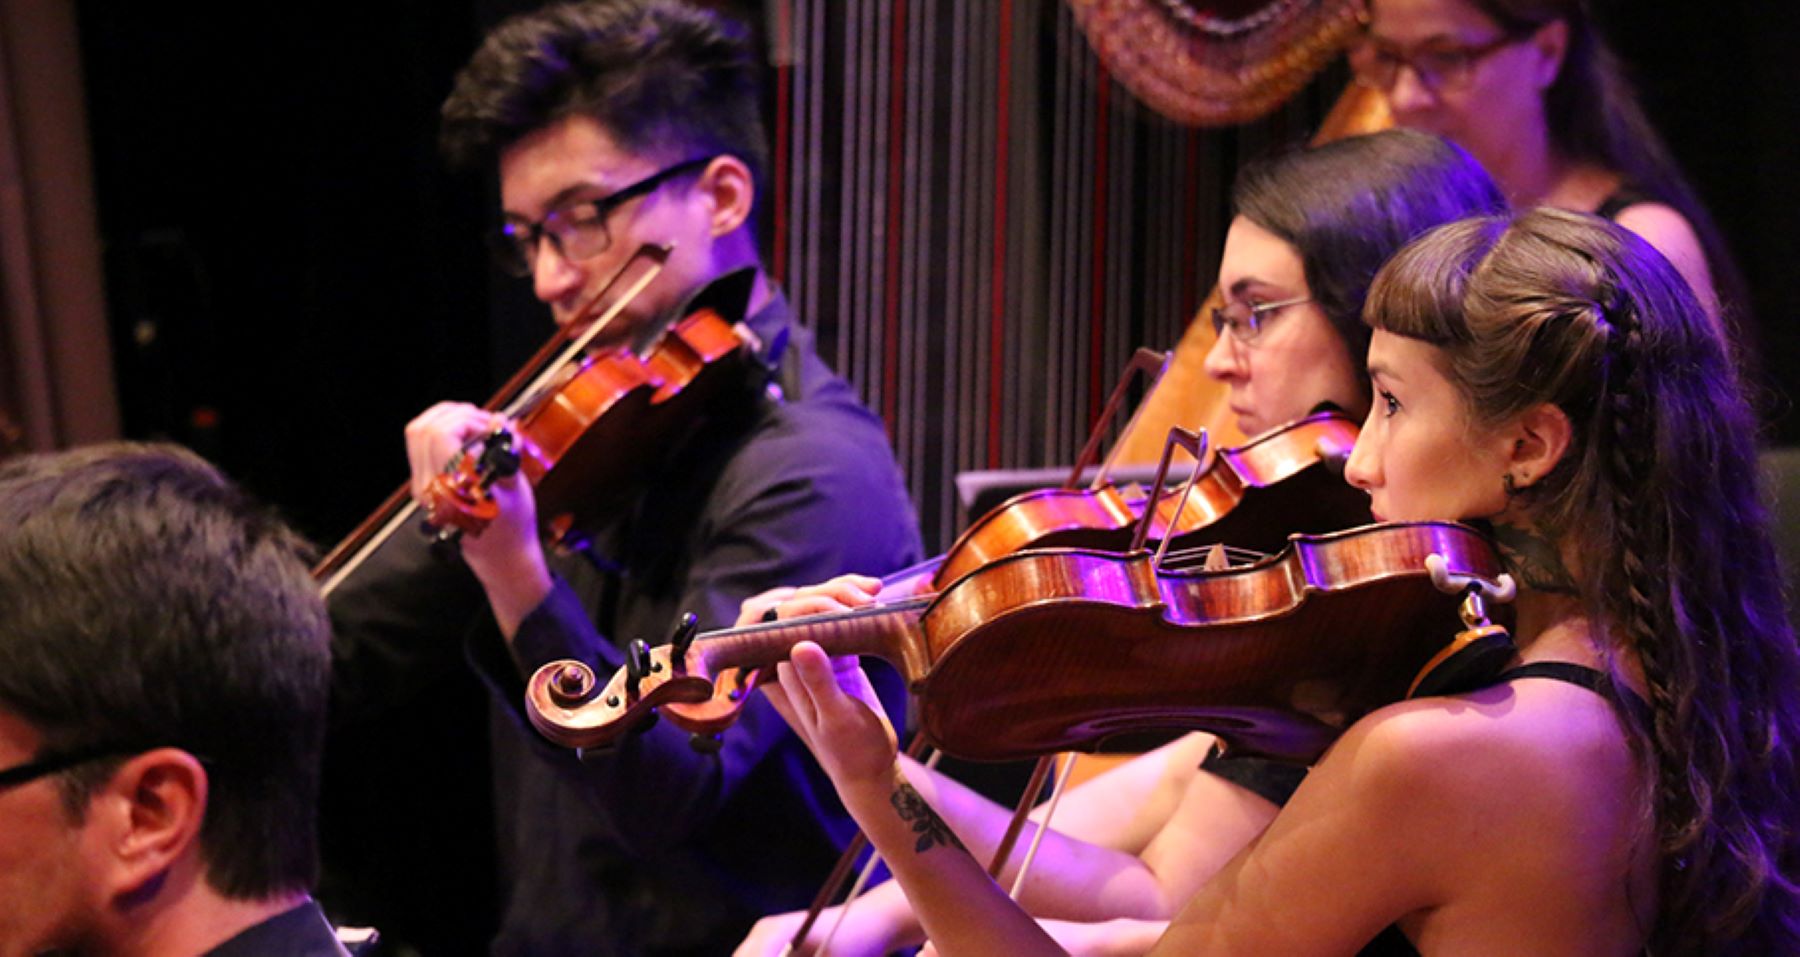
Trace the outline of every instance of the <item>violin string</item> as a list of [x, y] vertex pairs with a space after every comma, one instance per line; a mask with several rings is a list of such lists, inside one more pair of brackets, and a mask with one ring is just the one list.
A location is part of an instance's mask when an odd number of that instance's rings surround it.
[[1216, 548], [1220, 550], [1231, 567], [1253, 564], [1269, 557], [1267, 553], [1241, 547], [1219, 545], [1221, 546], [1201, 546], [1176, 550], [1168, 552], [1161, 567], [1169, 569], [1184, 569], [1203, 565], [1211, 556]]

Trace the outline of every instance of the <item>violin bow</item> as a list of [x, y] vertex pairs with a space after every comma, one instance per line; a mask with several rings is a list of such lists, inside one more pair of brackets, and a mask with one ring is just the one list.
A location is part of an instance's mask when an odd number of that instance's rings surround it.
[[[987, 866], [988, 876], [997, 880], [1017, 841], [1054, 764], [1054, 755], [1046, 755], [1038, 759], [1018, 805], [1009, 821], [1008, 827]], [[789, 957], [798, 952], [820, 915], [841, 890], [855, 859], [869, 843], [866, 833], [860, 832], [847, 848], [811, 905], [803, 922], [781, 951], [781, 957]], [[845, 901], [838, 916], [814, 952], [815, 957], [823, 957], [880, 859], [879, 852], [870, 855]], [[1039, 826], [1010, 891], [1015, 896], [1048, 825], [1048, 818], [1066, 784], [1066, 775], [1054, 788], [1045, 821]], [[905, 754], [916, 760], [925, 747], [923, 736], [915, 736]], [[934, 750], [923, 763], [928, 769], [936, 767], [942, 752]], [[1075, 754], [1070, 751], [1065, 773], [1071, 767]]]
[[[842, 853], [832, 871], [809, 907], [806, 917], [780, 953], [780, 957], [790, 957], [798, 951], [825, 908], [829, 907], [842, 889], [856, 858], [870, 845], [866, 832], [859, 831]], [[847, 916], [850, 907], [859, 896], [882, 859], [878, 851], [870, 855], [851, 887], [843, 907], [815, 951], [815, 955], [824, 955]], [[927, 747], [922, 736], [916, 735], [905, 750], [906, 757], [918, 760]], [[937, 766], [943, 754], [935, 750], [921, 762], [929, 769]]]
[[[1175, 425], [1169, 429], [1152, 487], [1153, 490], [1161, 489], [1169, 468], [1174, 451], [1179, 448], [1186, 451], [1195, 459], [1196, 465], [1183, 486], [1173, 514], [1178, 518], [1185, 509], [1192, 489], [1202, 471], [1200, 467], [1206, 455], [1208, 444], [1207, 431], [1203, 428], [1197, 433]], [[1134, 533], [1129, 552], [1134, 553], [1142, 549], [1147, 539], [1156, 508], [1146, 508]], [[1171, 540], [1177, 536], [1165, 535], [1160, 542], [1153, 567], [1161, 567]]]
[[[1146, 393], [1155, 389], [1168, 369], [1171, 361], [1171, 353], [1139, 347], [1127, 365], [1124, 374], [1115, 386], [1064, 483], [1063, 488], [1073, 490], [1080, 484], [1082, 471], [1095, 462], [1108, 426], [1115, 418], [1126, 397], [1129, 388], [1140, 374], [1147, 379]], [[1101, 465], [1090, 486], [1091, 490], [1102, 487], [1113, 466], [1118, 450], [1116, 445]], [[1140, 403], [1122, 428], [1122, 433], [1131, 431], [1144, 405]]]
[[[531, 404], [542, 390], [586, 349], [643, 291], [660, 274], [673, 250], [673, 244], [641, 244], [613, 276], [577, 313], [583, 317], [595, 311], [602, 301], [624, 282], [617, 298], [583, 326], [580, 319], [570, 324], [570, 328], [581, 328], [517, 397], [502, 409], [502, 413], [510, 417]], [[626, 275], [639, 263], [643, 264], [642, 273], [625, 282]]]

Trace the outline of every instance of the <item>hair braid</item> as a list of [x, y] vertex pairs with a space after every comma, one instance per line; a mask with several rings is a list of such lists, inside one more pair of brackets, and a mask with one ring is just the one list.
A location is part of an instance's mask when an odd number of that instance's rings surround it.
[[[1699, 836], [1700, 809], [1710, 804], [1709, 782], [1690, 775], [1682, 711], [1686, 706], [1678, 676], [1692, 669], [1685, 645], [1658, 641], [1658, 624], [1669, 619], [1664, 590], [1658, 587], [1667, 570], [1651, 568], [1661, 550], [1657, 532], [1666, 532], [1638, 492], [1650, 483], [1654, 464], [1648, 452], [1654, 448], [1654, 414], [1641, 373], [1642, 331], [1630, 310], [1595, 308], [1609, 326], [1603, 380], [1603, 412], [1609, 427], [1603, 432], [1610, 446], [1606, 459], [1611, 500], [1611, 530], [1618, 549], [1617, 582], [1597, 597], [1613, 596], [1607, 615], [1638, 653], [1651, 710], [1650, 725], [1639, 730], [1648, 736], [1655, 780], [1654, 809], [1662, 861], [1660, 879], [1667, 899], [1684, 900], [1685, 855]], [[1685, 923], [1687, 918], [1665, 906], [1661, 923]]]
[[[1746, 937], [1776, 874], [1759, 833], [1768, 829], [1754, 796], [1767, 792], [1740, 783], [1766, 765], [1748, 752], [1768, 752], [1770, 736], [1755, 706], [1768, 692], [1743, 686], [1761, 677], [1761, 648], [1752, 641], [1718, 647], [1721, 636], [1742, 633], [1746, 626], [1725, 609], [1733, 588], [1719, 562], [1699, 562], [1676, 551], [1710, 541], [1671, 489], [1693, 489], [1722, 472], [1745, 471], [1744, 457], [1705, 434], [1683, 427], [1695, 410], [1679, 407], [1690, 390], [1686, 379], [1719, 374], [1705, 360], [1690, 366], [1665, 361], [1689, 347], [1644, 329], [1634, 303], [1614, 297], [1595, 312], [1608, 329], [1598, 409], [1606, 421], [1595, 437], [1604, 437], [1611, 533], [1618, 560], [1590, 589], [1603, 614], [1639, 655], [1651, 707], [1648, 737], [1655, 774], [1654, 809], [1661, 859], [1662, 903], [1652, 941], [1658, 953], [1763, 953], [1764, 944]], [[1760, 518], [1752, 504], [1726, 501], [1724, 528], [1753, 528]], [[1717, 545], [1735, 546], [1721, 528]], [[1719, 420], [1715, 429], [1729, 429], [1739, 423]]]

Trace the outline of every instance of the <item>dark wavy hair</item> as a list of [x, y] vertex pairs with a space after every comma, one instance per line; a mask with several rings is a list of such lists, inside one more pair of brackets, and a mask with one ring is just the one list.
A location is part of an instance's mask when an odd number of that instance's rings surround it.
[[1652, 810], [1661, 850], [1661, 904], [1650, 944], [1656, 954], [1767, 954], [1800, 952], [1800, 839], [1796, 744], [1800, 742], [1800, 659], [1783, 605], [1782, 584], [1759, 484], [1755, 421], [1740, 392], [1733, 364], [1690, 289], [1661, 255], [1628, 231], [1595, 217], [1540, 208], [1517, 216], [1471, 220], [1438, 229], [1400, 252], [1375, 281], [1367, 304], [1371, 326], [1438, 346], [1441, 367], [1462, 393], [1472, 422], [1491, 426], [1546, 400], [1564, 410], [1575, 430], [1569, 452], [1529, 494], [1530, 517], [1551, 539], [1584, 559], [1579, 588], [1593, 619], [1642, 661], [1653, 716], [1646, 727], [1618, 709], [1637, 730], [1655, 780]]
[[[310, 889], [317, 879], [316, 806], [330, 667], [329, 625], [297, 536], [198, 457], [174, 446], [118, 444], [13, 459], [0, 466], [0, 707], [35, 728], [47, 753], [101, 749], [123, 753], [175, 746], [202, 760], [210, 784], [199, 843], [209, 885], [230, 899], [260, 899]], [[58, 776], [64, 801], [73, 820], [83, 819], [90, 795], [116, 771], [122, 759], [87, 763]]]
[[1434, 135], [1404, 130], [1390, 130], [1281, 154], [1246, 167], [1235, 183], [1233, 201], [1235, 212], [1292, 245], [1299, 253], [1311, 295], [1346, 343], [1359, 370], [1369, 339], [1369, 328], [1362, 322], [1363, 303], [1370, 284], [1382, 264], [1408, 241], [1434, 227], [1454, 220], [1504, 210], [1506, 201], [1484, 169], [1462, 149]]
[[1706, 255], [1722, 314], [1741, 334], [1749, 312], [1746, 286], [1721, 232], [1683, 173], [1667, 145], [1648, 118], [1620, 60], [1603, 37], [1591, 15], [1589, 0], [1468, 0], [1510, 35], [1526, 35], [1553, 21], [1564, 21], [1568, 30], [1568, 45], [1559, 73], [1544, 95], [1545, 113], [1551, 142], [1567, 158], [1586, 161], [1620, 174], [1625, 188], [1677, 210], [1693, 228]]
[[590, 116], [628, 151], [671, 161], [727, 153], [744, 162], [761, 188], [767, 167], [767, 142], [760, 111], [760, 76], [747, 30], [735, 20], [676, 0], [609, 0], [556, 5], [512, 18], [495, 27], [458, 76], [443, 107], [439, 146], [452, 162], [463, 166], [492, 161], [506, 148], [531, 132], [573, 115]]

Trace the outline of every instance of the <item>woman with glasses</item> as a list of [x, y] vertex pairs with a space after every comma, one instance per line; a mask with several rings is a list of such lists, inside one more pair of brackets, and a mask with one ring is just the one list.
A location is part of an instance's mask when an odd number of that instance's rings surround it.
[[[1759, 492], [1753, 421], [1712, 323], [1675, 269], [1642, 239], [1600, 218], [1543, 208], [1446, 224], [1407, 246], [1376, 277], [1364, 312], [1375, 329], [1367, 357], [1376, 401], [1346, 470], [1379, 514], [1396, 520], [1489, 519], [1497, 535], [1533, 548], [1511, 563], [1519, 579], [1513, 664], [1484, 688], [1392, 704], [1357, 721], [1328, 751], [1266, 831], [1188, 898], [1152, 954], [1353, 954], [1377, 944], [1388, 954], [1800, 954], [1800, 838], [1792, 819], [1800, 794], [1800, 667]], [[893, 871], [941, 955], [1063, 953], [962, 851], [906, 768], [852, 658], [832, 663], [816, 645], [800, 643], [767, 694], [813, 750]]]
[[[1219, 283], [1227, 301], [1213, 318], [1224, 331], [1206, 369], [1232, 386], [1231, 404], [1245, 433], [1254, 435], [1331, 403], [1358, 417], [1368, 411], [1371, 393], [1361, 360], [1371, 333], [1359, 318], [1369, 284], [1385, 259], [1413, 237], [1441, 223], [1504, 207], [1497, 189], [1473, 159], [1440, 138], [1409, 131], [1390, 131], [1288, 154], [1245, 170], [1234, 187], [1235, 218], [1223, 253]], [[1022, 903], [1033, 913], [1052, 920], [1058, 938], [1082, 950], [1102, 949], [1156, 934], [1181, 903], [1266, 826], [1305, 772], [1301, 767], [1211, 753], [1211, 736], [1191, 734], [1072, 790], [1063, 798], [1025, 887]], [[829, 947], [833, 956], [877, 955], [918, 942], [923, 933], [898, 886], [889, 882], [855, 902]], [[911, 763], [907, 770], [978, 854], [991, 854], [1012, 812]], [[879, 581], [847, 576], [812, 588], [780, 590], [747, 602], [740, 621], [754, 620], [778, 598], [782, 618], [842, 609], [871, 602]], [[739, 949], [739, 955], [776, 955], [797, 930], [803, 915], [794, 912], [763, 920]], [[833, 908], [810, 931], [803, 954], [818, 947], [842, 911]]]
[[1461, 145], [1482, 162], [1515, 206], [1546, 205], [1602, 215], [1639, 234], [1671, 260], [1713, 316], [1732, 316], [1748, 307], [1719, 233], [1641, 108], [1616, 59], [1589, 17], [1585, 0], [1368, 0], [1367, 31], [1349, 58], [1358, 83], [1384, 92], [1398, 125], [1438, 133]]

